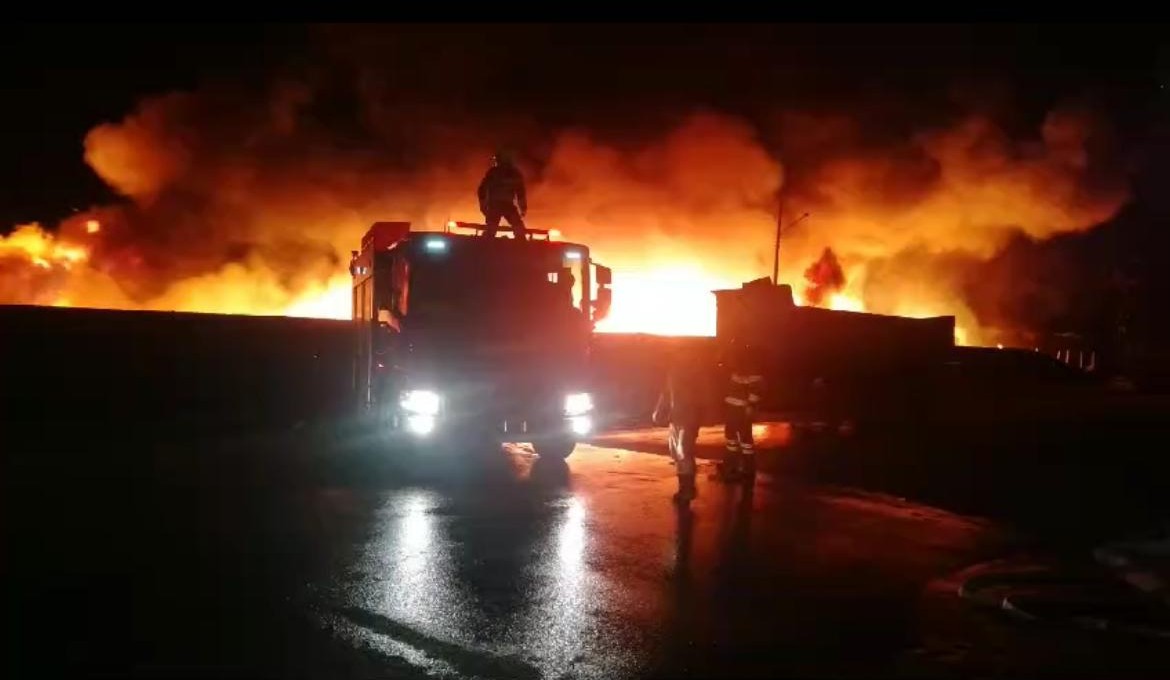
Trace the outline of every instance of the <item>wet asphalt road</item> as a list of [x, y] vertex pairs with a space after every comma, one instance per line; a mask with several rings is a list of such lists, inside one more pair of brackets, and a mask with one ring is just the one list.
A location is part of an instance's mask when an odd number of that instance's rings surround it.
[[[46, 489], [10, 483], [8, 535], [9, 664], [10, 677], [60, 672], [91, 675], [518, 678], [723, 677], [927, 675], [963, 668], [964, 661], [944, 658], [986, 622], [949, 603], [953, 591], [936, 585], [957, 570], [1012, 549], [1003, 532], [986, 522], [878, 494], [762, 476], [751, 493], [701, 478], [700, 496], [688, 512], [677, 511], [669, 501], [676, 482], [666, 458], [615, 447], [583, 446], [565, 463], [538, 459], [522, 447], [478, 453], [466, 460], [433, 460], [406, 467], [390, 465], [382, 451], [322, 452], [320, 444], [304, 438], [255, 452], [253, 442], [211, 451], [202, 445], [148, 446], [151, 464]], [[627, 445], [658, 438], [658, 433], [625, 433]], [[41, 516], [12, 515], [40, 503]]]
[[[453, 489], [414, 487], [386, 490], [364, 499], [367, 525], [344, 564], [303, 593], [347, 639], [438, 672], [499, 677], [623, 677], [651, 672], [742, 675], [892, 670], [899, 651], [915, 646], [915, 597], [930, 579], [947, 573], [989, 549], [993, 533], [980, 523], [878, 496], [804, 489], [764, 479], [751, 494], [709, 482], [690, 512], [677, 513], [668, 501], [674, 485], [666, 459], [618, 450], [583, 447], [566, 467], [510, 451], [506, 473], [482, 488]], [[334, 491], [337, 503], [347, 504], [349, 492]]]

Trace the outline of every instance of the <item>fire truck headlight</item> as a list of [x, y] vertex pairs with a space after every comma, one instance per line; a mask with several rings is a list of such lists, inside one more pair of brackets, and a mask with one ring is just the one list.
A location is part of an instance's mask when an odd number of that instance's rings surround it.
[[576, 416], [569, 419], [570, 428], [573, 434], [580, 436], [588, 435], [592, 429], [592, 419], [588, 416]]
[[428, 390], [409, 390], [402, 393], [399, 406], [408, 414], [432, 417], [439, 415], [441, 401], [440, 396], [435, 392]]
[[592, 411], [593, 407], [592, 396], [588, 393], [572, 393], [565, 396], [565, 403], [564, 408], [566, 416], [580, 416]]
[[435, 427], [435, 417], [428, 415], [419, 415], [415, 414], [407, 416], [405, 421], [407, 429], [413, 434], [421, 436], [425, 436], [431, 433]]

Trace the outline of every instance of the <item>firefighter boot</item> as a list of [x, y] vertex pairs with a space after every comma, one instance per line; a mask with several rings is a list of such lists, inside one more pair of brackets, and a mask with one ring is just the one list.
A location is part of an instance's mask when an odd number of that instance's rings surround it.
[[679, 489], [672, 499], [676, 504], [682, 505], [686, 505], [697, 496], [697, 491], [695, 483], [695, 474], [683, 474], [678, 476], [679, 485]]
[[728, 451], [723, 460], [719, 462], [716, 468], [715, 478], [724, 482], [733, 483], [739, 480], [741, 472], [742, 460], [742, 455], [738, 452], [734, 452]]
[[752, 455], [744, 455], [740, 469], [740, 478], [745, 484], [750, 485], [754, 484], [756, 473], [756, 458], [754, 454]]

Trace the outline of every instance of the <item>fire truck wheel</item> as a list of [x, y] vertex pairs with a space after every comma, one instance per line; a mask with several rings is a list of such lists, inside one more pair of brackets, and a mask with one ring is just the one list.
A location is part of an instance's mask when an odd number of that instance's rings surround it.
[[540, 457], [553, 459], [564, 460], [572, 453], [576, 445], [576, 441], [569, 439], [550, 439], [532, 443], [534, 450]]

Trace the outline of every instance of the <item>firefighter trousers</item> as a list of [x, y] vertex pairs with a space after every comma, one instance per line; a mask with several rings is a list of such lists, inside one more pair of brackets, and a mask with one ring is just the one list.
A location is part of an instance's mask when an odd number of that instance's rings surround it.
[[725, 434], [727, 455], [737, 458], [741, 455], [745, 457], [753, 456], [755, 451], [752, 430], [752, 415], [746, 406], [727, 404], [725, 416]]
[[517, 207], [511, 204], [496, 206], [488, 206], [484, 211], [486, 229], [484, 235], [489, 238], [494, 238], [502, 217], [506, 220], [513, 231], [516, 240], [524, 240], [526, 236], [526, 227]]
[[696, 424], [672, 422], [669, 427], [668, 446], [670, 453], [676, 464], [676, 472], [678, 476], [694, 475], [696, 470], [695, 452], [699, 426]]

